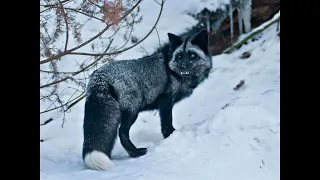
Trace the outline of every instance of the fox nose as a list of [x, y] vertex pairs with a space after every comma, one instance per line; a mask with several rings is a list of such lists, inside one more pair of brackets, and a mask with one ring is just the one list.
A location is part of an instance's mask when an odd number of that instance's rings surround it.
[[180, 67], [180, 69], [184, 71], [187, 70], [187, 65], [185, 64], [181, 64]]

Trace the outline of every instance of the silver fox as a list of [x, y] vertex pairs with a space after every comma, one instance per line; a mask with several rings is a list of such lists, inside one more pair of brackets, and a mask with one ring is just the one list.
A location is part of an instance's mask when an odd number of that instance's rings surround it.
[[139, 112], [150, 110], [159, 110], [162, 133], [165, 139], [175, 130], [172, 124], [172, 109], [174, 104], [191, 95], [194, 89], [207, 78], [212, 67], [212, 60], [208, 48], [208, 35], [206, 30], [202, 30], [194, 36], [185, 38], [169, 33], [168, 32], [169, 44], [161, 48], [161, 52], [153, 55], [134, 60], [128, 60], [116, 61], [106, 64], [95, 71], [93, 73], [87, 87], [83, 128], [84, 137], [82, 154], [86, 167], [90, 169], [103, 171], [110, 169], [113, 165], [110, 157], [118, 131], [121, 144], [131, 157], [138, 157], [147, 154], [147, 148], [137, 148], [131, 141], [129, 137], [129, 130], [136, 120], [138, 116]]

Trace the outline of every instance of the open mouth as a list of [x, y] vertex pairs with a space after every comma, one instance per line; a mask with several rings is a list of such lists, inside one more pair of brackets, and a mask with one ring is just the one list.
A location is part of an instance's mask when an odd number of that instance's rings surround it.
[[189, 75], [189, 71], [183, 71], [185, 72], [180, 72], [181, 75]]

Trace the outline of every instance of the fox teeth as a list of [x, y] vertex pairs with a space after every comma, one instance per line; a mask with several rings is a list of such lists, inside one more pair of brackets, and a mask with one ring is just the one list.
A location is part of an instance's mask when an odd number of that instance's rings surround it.
[[185, 71], [187, 72], [181, 72], [181, 75], [188, 75], [189, 73], [189, 71]]

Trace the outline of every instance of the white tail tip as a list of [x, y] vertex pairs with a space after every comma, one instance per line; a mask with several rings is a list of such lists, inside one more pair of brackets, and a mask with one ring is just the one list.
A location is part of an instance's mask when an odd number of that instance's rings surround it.
[[84, 162], [87, 167], [87, 168], [95, 170], [104, 171], [108, 169], [109, 169], [114, 166], [113, 162], [111, 161], [107, 155], [102, 152], [94, 150], [94, 151], [91, 152], [85, 155]]

